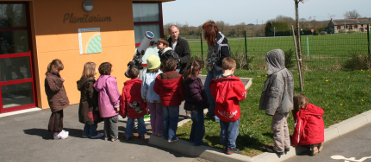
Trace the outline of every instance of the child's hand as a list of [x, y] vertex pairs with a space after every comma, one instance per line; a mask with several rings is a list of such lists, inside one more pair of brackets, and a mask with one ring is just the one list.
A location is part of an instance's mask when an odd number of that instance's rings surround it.
[[61, 82], [62, 80], [64, 83], [65, 79], [66, 78], [61, 78]]
[[120, 111], [120, 107], [115, 107], [115, 108], [117, 112]]
[[145, 99], [142, 100], [146, 103], [147, 103], [147, 100]]

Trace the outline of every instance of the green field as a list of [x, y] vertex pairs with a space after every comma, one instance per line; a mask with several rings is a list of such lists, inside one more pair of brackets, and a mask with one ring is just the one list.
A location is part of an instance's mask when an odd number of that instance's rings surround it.
[[[332, 125], [371, 109], [371, 89], [369, 85], [371, 81], [371, 71], [367, 70], [360, 71], [305, 71], [305, 88], [303, 92], [300, 92], [298, 75], [296, 71], [292, 71], [294, 76], [295, 86], [294, 93], [302, 93], [309, 97], [310, 102], [322, 108], [325, 112], [323, 116], [326, 128]], [[272, 117], [266, 115], [264, 111], [258, 110], [260, 97], [266, 77], [266, 71], [240, 70], [236, 70], [235, 75], [240, 77], [253, 78], [251, 87], [247, 91], [247, 98], [240, 102], [241, 110], [240, 126], [239, 127], [240, 132], [237, 141], [237, 147], [241, 150], [240, 154], [251, 156], [258, 155], [265, 151], [263, 147], [273, 145], [273, 134], [270, 128]], [[220, 125], [211, 119], [205, 119], [205, 124], [206, 130], [204, 140], [209, 143], [212, 147], [221, 148], [219, 136], [220, 130]], [[189, 122], [178, 128], [177, 135], [184, 140], [188, 140], [190, 134], [191, 122]], [[293, 134], [294, 122], [291, 112], [288, 119], [290, 134]]]
[[[305, 70], [340, 70], [341, 64], [350, 58], [351, 54], [362, 54], [364, 55], [368, 53], [367, 33], [350, 33], [348, 34], [334, 34], [311, 36], [313, 35], [304, 35], [301, 37], [302, 43], [302, 54], [304, 62], [304, 66]], [[295, 48], [292, 36], [286, 37], [271, 37], [251, 38], [247, 38], [247, 55], [254, 58], [249, 68], [255, 70], [263, 70], [265, 67], [265, 56], [267, 52], [273, 49], [279, 48], [285, 51], [290, 49], [295, 51]], [[245, 38], [234, 38], [228, 40], [232, 53], [245, 53]], [[202, 55], [201, 48], [201, 42], [199, 38], [198, 40], [189, 40], [190, 49], [193, 57]], [[205, 59], [207, 55], [207, 43], [203, 40], [203, 55]], [[295, 60], [295, 55], [291, 58]]]

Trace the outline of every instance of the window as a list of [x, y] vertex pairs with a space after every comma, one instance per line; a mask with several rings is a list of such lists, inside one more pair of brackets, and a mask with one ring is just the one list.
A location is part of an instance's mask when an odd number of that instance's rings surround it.
[[[154, 35], [154, 37], [152, 41], [156, 41], [160, 38], [164, 36], [163, 28], [162, 7], [162, 2], [133, 2], [133, 9], [134, 27], [135, 39], [136, 47], [139, 47], [140, 44], [145, 35], [146, 30], [147, 31], [151, 31]], [[146, 64], [146, 58], [151, 55], [155, 54], [156, 56], [158, 51], [157, 46], [149, 46], [147, 49], [145, 54], [142, 59], [144, 64]]]
[[162, 21], [162, 4], [161, 2], [151, 3], [138, 3], [134, 2], [133, 5], [134, 26], [135, 36], [135, 43], [140, 43], [143, 38], [146, 31], [150, 31], [154, 33], [155, 37], [154, 36], [154, 40], [157, 40], [163, 36]]

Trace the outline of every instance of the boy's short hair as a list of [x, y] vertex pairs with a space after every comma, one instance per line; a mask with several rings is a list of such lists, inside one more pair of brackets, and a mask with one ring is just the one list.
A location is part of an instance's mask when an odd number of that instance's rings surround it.
[[293, 110], [295, 111], [299, 111], [301, 107], [302, 107], [308, 104], [309, 103], [309, 99], [303, 94], [299, 93], [300, 94], [295, 94], [293, 97], [293, 103], [294, 105]]
[[98, 70], [101, 75], [110, 75], [111, 73], [112, 64], [108, 62], [104, 62], [99, 66]]
[[133, 67], [131, 67], [128, 72], [129, 77], [132, 79], [134, 79], [138, 77], [139, 71], [137, 68]]
[[169, 42], [164, 38], [159, 38], [157, 42], [157, 43], [161, 43], [167, 47], [169, 47]]
[[174, 71], [175, 67], [176, 69], [177, 64], [176, 60], [173, 58], [169, 58], [165, 60], [162, 62], [163, 67], [163, 71], [166, 72], [170, 71]]
[[227, 57], [223, 59], [222, 62], [222, 66], [221, 68], [225, 70], [230, 70], [234, 68], [236, 68], [236, 61], [229, 57]]

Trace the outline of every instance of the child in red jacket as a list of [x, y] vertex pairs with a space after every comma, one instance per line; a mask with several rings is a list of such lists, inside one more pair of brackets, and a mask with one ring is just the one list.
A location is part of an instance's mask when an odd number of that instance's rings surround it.
[[294, 109], [292, 111], [295, 122], [295, 128], [292, 140], [292, 145], [296, 146], [305, 145], [310, 145], [311, 155], [315, 155], [320, 152], [323, 148], [324, 136], [324, 123], [322, 117], [324, 112], [321, 108], [309, 103], [309, 99], [305, 95], [301, 94], [297, 94], [293, 96], [294, 105]]
[[179, 113], [179, 106], [184, 99], [184, 89], [183, 84], [182, 75], [175, 71], [176, 67], [176, 59], [170, 58], [162, 62], [163, 69], [163, 73], [158, 75], [156, 78], [154, 86], [154, 90], [160, 97], [161, 103], [163, 107], [163, 118], [164, 122], [163, 131], [163, 135], [164, 139], [168, 142], [176, 142], [178, 139], [176, 133], [178, 123]]
[[[138, 79], [139, 77], [139, 70], [136, 68], [132, 67], [128, 72], [128, 76], [132, 79], [125, 82], [124, 85], [122, 92], [122, 106], [120, 114], [124, 117], [126, 112], [128, 118], [127, 120], [127, 124], [125, 134], [125, 139], [126, 141], [131, 140], [133, 133], [134, 124], [134, 120], [137, 119], [138, 125], [138, 129], [139, 139], [143, 139], [145, 138], [146, 130], [144, 119], [144, 115], [148, 114], [147, 113], [147, 106], [145, 102], [143, 100], [141, 96], [141, 88], [142, 80]], [[122, 111], [125, 110], [125, 112]]]
[[211, 93], [214, 100], [216, 100], [215, 111], [215, 115], [220, 118], [220, 125], [221, 129], [220, 138], [223, 148], [222, 152], [229, 154], [238, 153], [239, 149], [236, 146], [236, 139], [239, 133], [239, 119], [241, 115], [240, 110], [239, 101], [240, 101], [246, 98], [246, 91], [245, 86], [237, 76], [233, 76], [234, 71], [236, 67], [236, 62], [229, 57], [225, 57], [222, 62], [222, 69], [224, 72], [211, 81], [210, 86]]

